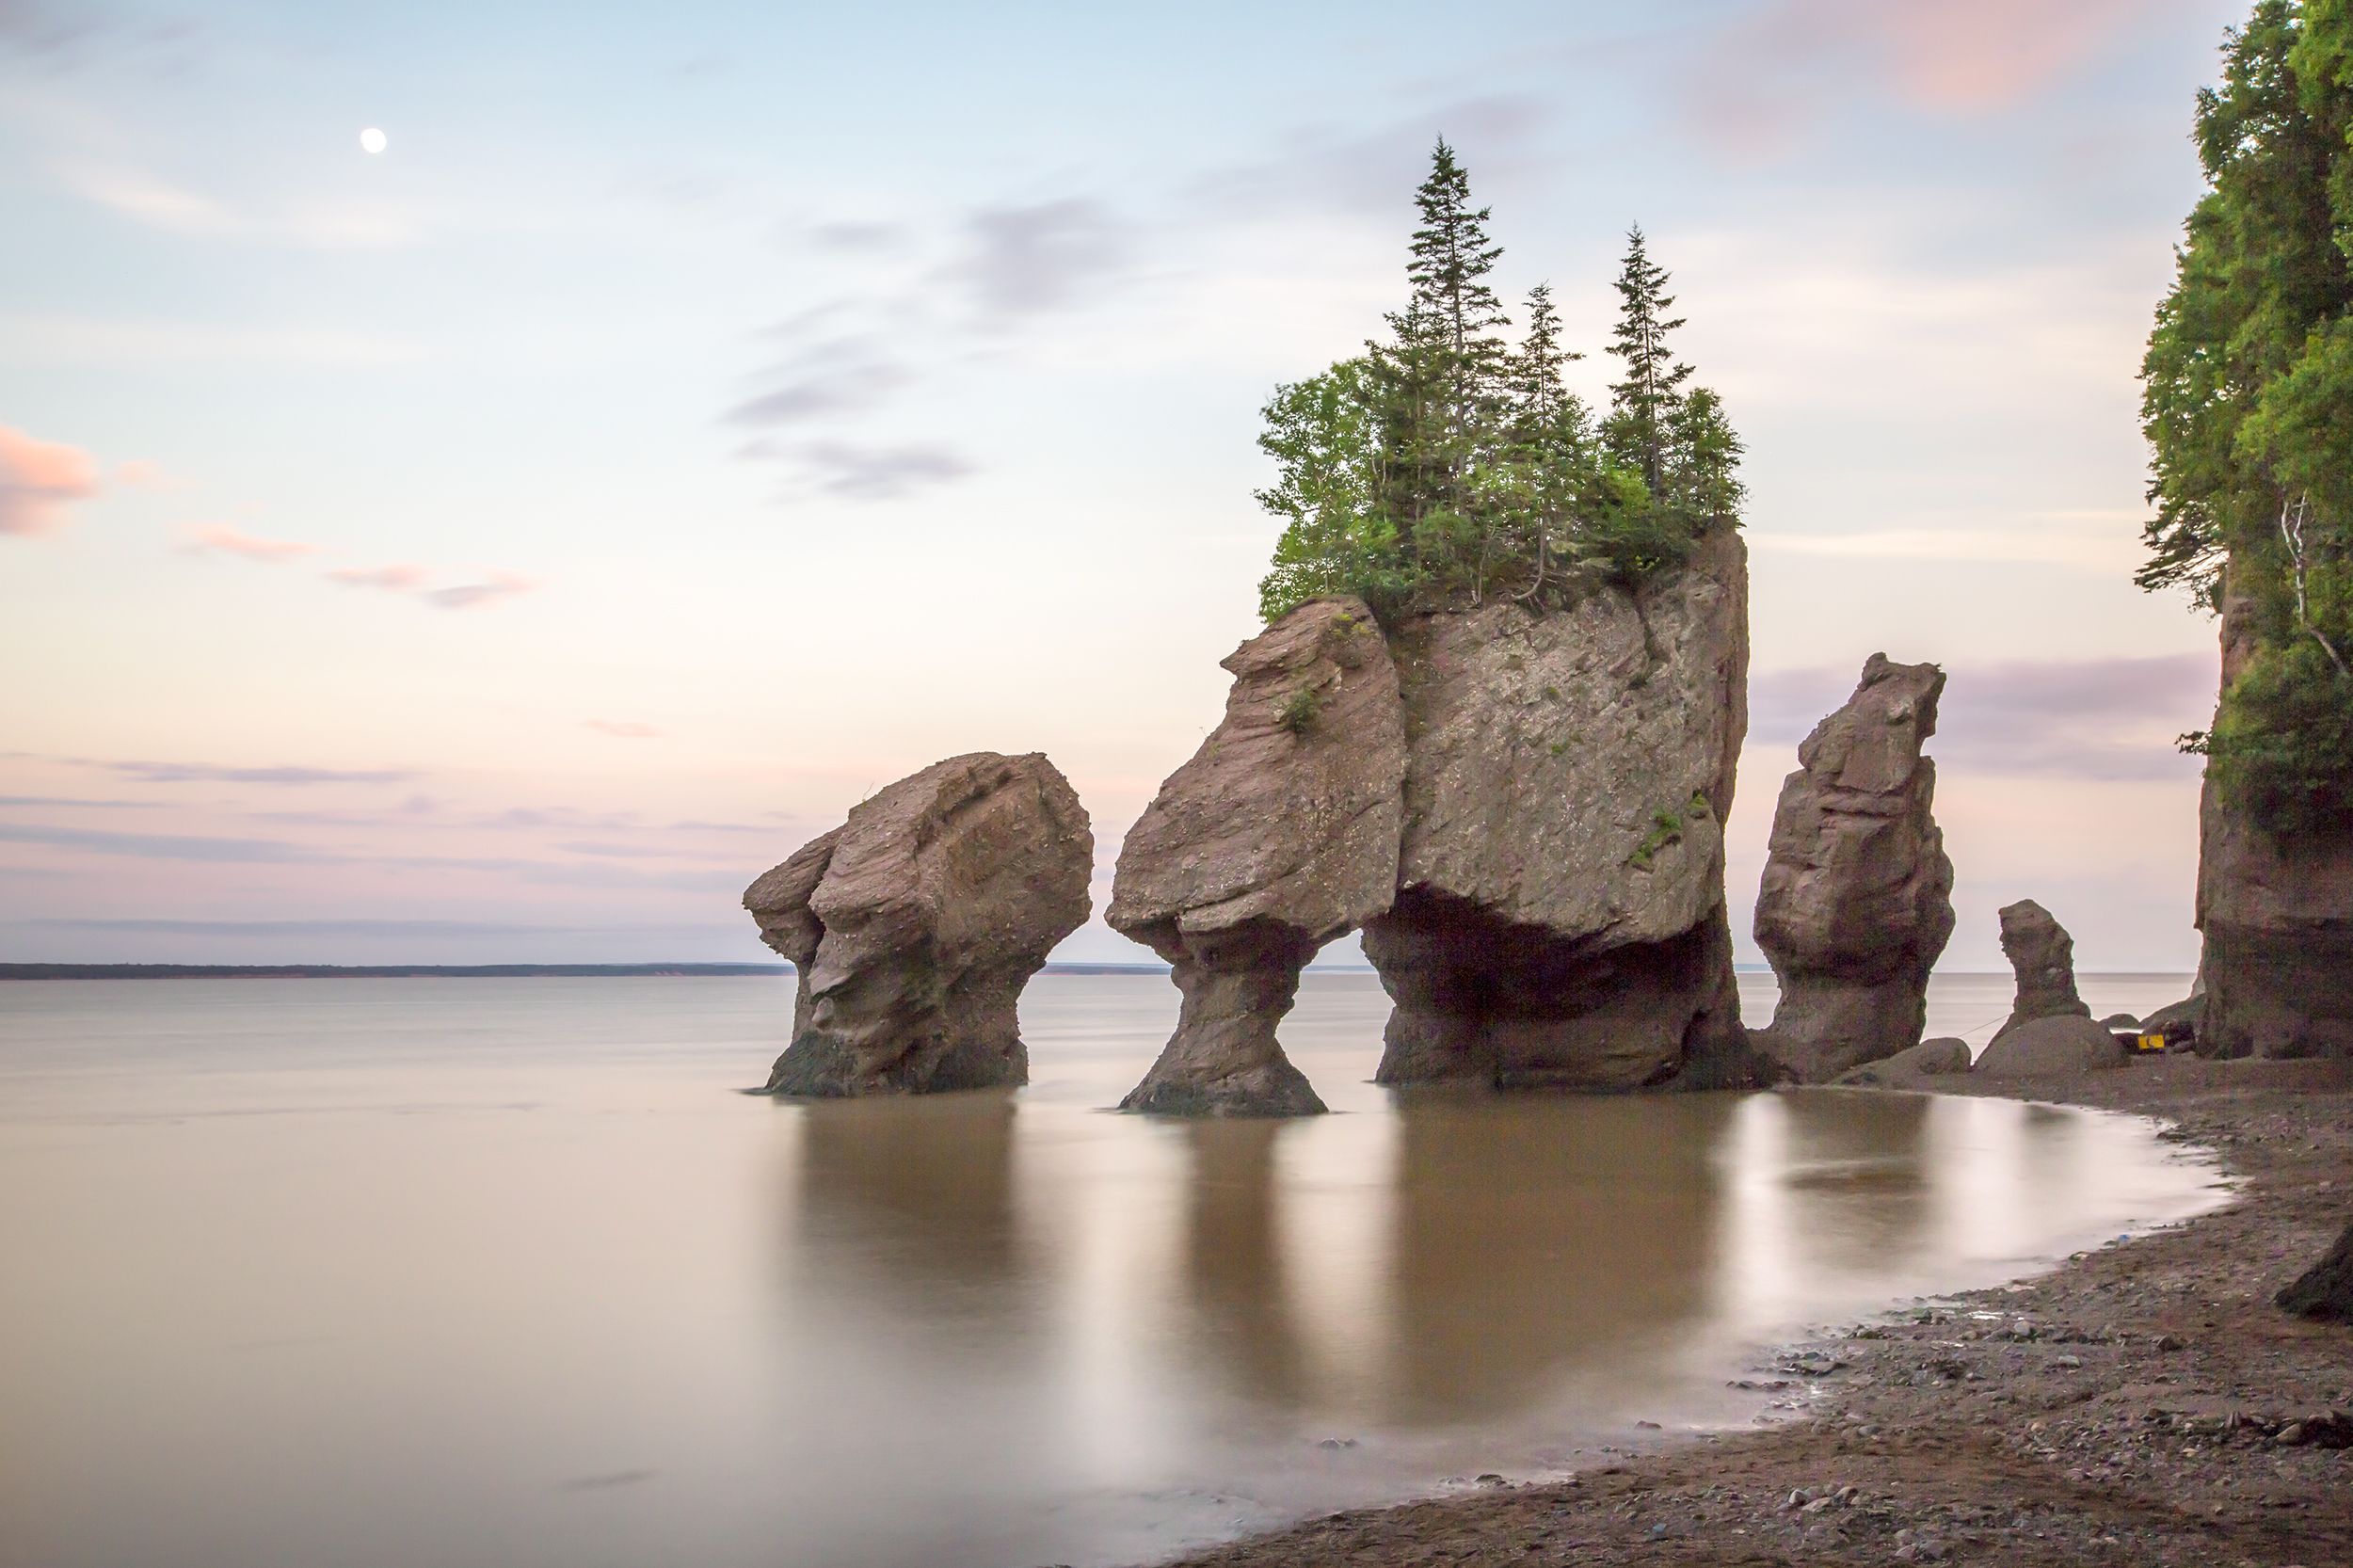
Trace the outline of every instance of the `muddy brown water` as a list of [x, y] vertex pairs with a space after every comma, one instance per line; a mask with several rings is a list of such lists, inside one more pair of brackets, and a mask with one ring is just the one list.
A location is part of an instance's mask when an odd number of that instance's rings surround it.
[[[728, 1093], [764, 1075], [790, 998], [772, 979], [41, 983], [0, 989], [0, 1564], [210, 1565], [999, 1564], [1131, 1562], [1312, 1512], [1592, 1463], [1607, 1450], [1753, 1419], [1762, 1396], [1730, 1387], [1781, 1335], [2040, 1269], [2071, 1252], [2222, 1201], [2211, 1169], [2131, 1118], [2004, 1101], [1821, 1092], [1590, 1099], [1383, 1091], [1369, 1084], [1385, 1005], [1370, 975], [1311, 974], [1285, 1040], [1337, 1114], [1296, 1124], [1169, 1125], [1104, 1112], [1145, 1067], [1174, 1018], [1175, 991], [1157, 976], [1043, 976], [1023, 1005], [1036, 1081], [1023, 1093], [803, 1108]], [[1939, 981], [1930, 1032], [1986, 1032], [2007, 1005], [2006, 976]], [[2087, 977], [2094, 1009], [2141, 1011], [2179, 996], [2183, 978]], [[1747, 981], [1752, 1016], [1770, 1012], [1766, 975]]]

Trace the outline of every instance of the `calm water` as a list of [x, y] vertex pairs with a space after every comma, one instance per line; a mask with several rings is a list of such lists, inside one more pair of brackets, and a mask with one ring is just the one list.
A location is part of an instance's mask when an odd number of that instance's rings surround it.
[[[1386, 1093], [1368, 1085], [1386, 1005], [1369, 975], [1311, 975], [1285, 1039], [1337, 1114], [1295, 1125], [1180, 1126], [1102, 1113], [1143, 1072], [1174, 1019], [1176, 992], [1159, 977], [1042, 977], [1023, 1005], [1037, 1082], [1018, 1095], [797, 1108], [728, 1093], [763, 1078], [790, 1003], [781, 979], [41, 983], [0, 988], [0, 1563], [73, 1565], [956, 1565], [1123, 1562], [1310, 1511], [1429, 1489], [1448, 1477], [1571, 1465], [1648, 1419], [1674, 1429], [1753, 1418], [1755, 1399], [1725, 1387], [1779, 1334], [2025, 1272], [2077, 1248], [2217, 1202], [2212, 1176], [2128, 1119], [1993, 1101], [1814, 1093], [1591, 1100]], [[2007, 1009], [2008, 978], [1961, 977], [1937, 987], [1930, 1032], [1986, 1033]], [[2094, 1009], [2145, 1010], [2182, 994], [2184, 977], [2089, 979]]]

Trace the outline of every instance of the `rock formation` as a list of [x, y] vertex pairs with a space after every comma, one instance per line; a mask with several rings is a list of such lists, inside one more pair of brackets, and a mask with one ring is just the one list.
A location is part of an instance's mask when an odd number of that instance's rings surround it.
[[2353, 1325], [2353, 1226], [2348, 1226], [2324, 1258], [2274, 1295], [2276, 1304], [2293, 1314], [2321, 1321]]
[[792, 1041], [776, 1064], [766, 1090], [780, 1095], [834, 1096], [931, 1092], [1026, 1082], [1028, 1059], [1017, 1032], [1016, 1000], [1025, 982], [1088, 913], [1093, 845], [1087, 816], [1066, 780], [1041, 753], [1012, 757], [984, 752], [948, 759], [891, 785], [852, 809], [844, 824], [813, 840], [752, 884], [744, 897], [766, 944], [795, 965], [797, 990]]
[[[2285, 839], [2267, 834], [2219, 798], [2209, 780], [2201, 799], [2198, 923], [2204, 936], [2205, 997], [2196, 1023], [2197, 1048], [2202, 1056], [2353, 1056], [2353, 830], [2303, 832]], [[2252, 608], [2226, 586], [2222, 616], [2222, 683], [2227, 687], [2241, 672], [2252, 651], [2247, 626]]]
[[1166, 782], [1121, 847], [1108, 922], [1169, 960], [1183, 999], [1177, 1031], [1123, 1108], [1166, 1113], [1278, 1115], [1321, 1112], [1325, 1107], [1276, 1042], [1276, 1025], [1293, 1002], [1301, 968], [1320, 946], [1389, 907], [1397, 876], [1405, 747], [1397, 673], [1380, 630], [1362, 602], [1336, 597], [1298, 607], [1222, 662], [1234, 677], [1223, 723]]
[[2111, 1033], [2087, 1016], [2055, 1015], [2033, 1017], [2001, 1030], [1976, 1062], [1976, 1074], [1998, 1077], [2058, 1075], [2124, 1065], [2127, 1057]]
[[1919, 749], [1933, 731], [1945, 673], [1933, 664], [1898, 664], [1875, 652], [1849, 701], [1820, 723], [1799, 747], [1800, 769], [1786, 776], [1777, 806], [1755, 917], [1754, 932], [1781, 984], [1772, 1027], [1751, 1035], [1756, 1049], [1799, 1082], [1820, 1082], [1910, 1048], [1919, 1041], [1925, 1021], [1927, 979], [1952, 929], [1952, 870], [1933, 818], [1934, 765]]
[[1893, 1088], [1932, 1087], [1930, 1080], [1965, 1074], [1972, 1069], [1972, 1055], [1966, 1042], [1954, 1036], [1927, 1040], [1891, 1055], [1856, 1065], [1832, 1080], [1837, 1085]]
[[2072, 937], [2046, 910], [2030, 899], [2002, 908], [1999, 912], [2001, 946], [2014, 971], [2017, 989], [2011, 1013], [1993, 1037], [1996, 1041], [2030, 1021], [2049, 1017], [2075, 1017], [2089, 1021], [2090, 1010], [2077, 993], [2073, 973]]
[[1407, 740], [1403, 833], [1394, 906], [1366, 924], [1365, 946], [1394, 1002], [1378, 1079], [1391, 1084], [1453, 1080], [1595, 1090], [1744, 1082], [1750, 1070], [1737, 1003], [1723, 892], [1722, 826], [1746, 724], [1746, 561], [1741, 538], [1727, 529], [1702, 539], [1689, 567], [1629, 589], [1599, 586], [1572, 607], [1543, 614], [1512, 602], [1404, 617], [1392, 631]]

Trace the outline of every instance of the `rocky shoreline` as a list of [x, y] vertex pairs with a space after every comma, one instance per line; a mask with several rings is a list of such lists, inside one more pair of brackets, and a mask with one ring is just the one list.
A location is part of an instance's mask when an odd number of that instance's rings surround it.
[[2060, 1079], [1953, 1081], [1952, 1093], [1999, 1095], [2155, 1115], [2169, 1124], [2164, 1136], [2213, 1151], [2238, 1187], [2239, 1202], [2184, 1224], [2081, 1256], [2038, 1279], [1967, 1294], [1788, 1348], [1793, 1417], [1756, 1432], [1719, 1434], [1548, 1481], [1339, 1513], [1181, 1559], [1183, 1568], [1292, 1568], [1301, 1564], [1879, 1564], [1924, 1561], [2019, 1564], [2322, 1565], [2353, 1561], [2353, 1330], [2304, 1322], [2277, 1309], [2270, 1297], [2322, 1253], [2343, 1226], [2353, 1188], [2353, 1062], [2221, 1062], [2168, 1057]]

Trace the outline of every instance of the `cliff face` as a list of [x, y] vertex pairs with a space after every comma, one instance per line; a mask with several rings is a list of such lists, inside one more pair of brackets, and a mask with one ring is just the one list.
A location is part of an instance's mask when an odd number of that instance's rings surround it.
[[1169, 960], [1184, 1000], [1177, 1030], [1144, 1081], [1122, 1103], [1128, 1109], [1174, 1113], [1299, 1114], [1326, 1109], [1275, 1041], [1275, 1027], [1294, 1000], [1300, 970], [1319, 947], [1389, 906], [1397, 875], [1404, 748], [1396, 668], [1369, 609], [1353, 599], [1326, 599], [1300, 606], [1222, 662], [1234, 676], [1224, 720], [1192, 759], [1168, 778], [1121, 847], [1108, 922]]
[[1875, 653], [1849, 702], [1821, 722], [1800, 747], [1800, 770], [1787, 776], [1777, 806], [1755, 917], [1755, 935], [1782, 985], [1772, 1027], [1753, 1036], [1757, 1048], [1799, 1082], [1822, 1082], [1914, 1047], [1924, 1031], [1926, 982], [1953, 928], [1951, 866], [1933, 818], [1934, 765], [1920, 750], [1933, 731], [1945, 676], [1934, 664], [1899, 664]]
[[[2205, 938], [2203, 970], [2207, 990], [2196, 1034], [2201, 1054], [2228, 1056], [2353, 1056], [2353, 831], [2271, 837], [2218, 799], [2210, 782], [2201, 796], [2198, 923]], [[2222, 616], [2222, 684], [2235, 680], [2250, 653], [2246, 600], [2226, 590]]]
[[744, 899], [768, 945], [795, 965], [797, 992], [792, 1042], [776, 1063], [767, 1087], [774, 1094], [836, 1096], [937, 1091], [1026, 1082], [1028, 1064], [1015, 1015], [1019, 991], [1059, 941], [1087, 918], [1094, 843], [1086, 816], [1067, 780], [1042, 756], [976, 753], [947, 760], [890, 785], [853, 809], [845, 824], [811, 841], [751, 885]]
[[1378, 1080], [1394, 1084], [1462, 1080], [1592, 1090], [1742, 1081], [1748, 1074], [1724, 907], [1722, 828], [1746, 724], [1746, 561], [1741, 538], [1728, 530], [1703, 540], [1689, 568], [1630, 590], [1600, 589], [1572, 607], [1540, 616], [1511, 602], [1412, 617], [1392, 630], [1407, 744], [1403, 832], [1394, 905], [1366, 926], [1365, 946], [1395, 1004]]

